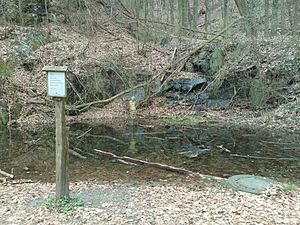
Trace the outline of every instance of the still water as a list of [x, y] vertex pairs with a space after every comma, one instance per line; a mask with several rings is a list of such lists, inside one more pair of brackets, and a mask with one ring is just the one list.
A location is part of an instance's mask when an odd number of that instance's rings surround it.
[[[187, 169], [204, 174], [225, 177], [238, 174], [251, 174], [263, 176], [285, 182], [300, 183], [300, 140], [293, 136], [286, 134], [276, 134], [271, 132], [245, 129], [230, 128], [215, 126], [180, 127], [170, 126], [154, 126], [142, 124], [136, 125], [129, 125], [121, 130], [102, 125], [80, 124], [75, 124], [70, 127], [69, 133], [70, 163], [70, 179], [75, 182], [90, 179], [101, 181], [130, 181], [163, 179], [175, 175], [170, 172], [163, 171], [153, 168], [148, 168], [141, 166], [128, 165], [98, 155], [93, 149], [98, 149], [110, 152], [120, 156], [128, 156], [152, 162], [156, 162]], [[0, 169], [13, 173], [17, 179], [21, 178], [53, 182], [55, 178], [55, 140], [54, 127], [35, 133], [26, 133], [16, 130], [11, 130], [4, 128], [0, 129]]]

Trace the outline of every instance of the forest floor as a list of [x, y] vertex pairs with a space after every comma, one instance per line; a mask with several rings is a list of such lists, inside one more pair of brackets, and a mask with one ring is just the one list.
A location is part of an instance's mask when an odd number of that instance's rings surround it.
[[157, 224], [179, 225], [188, 224], [281, 224], [298, 225], [300, 221], [300, 190], [286, 191], [278, 189], [270, 190], [269, 194], [257, 195], [241, 192], [226, 188], [220, 184], [175, 180], [171, 181], [124, 183], [98, 184], [94, 181], [88, 182], [71, 183], [71, 196], [81, 202], [80, 206], [72, 208], [61, 208], [61, 210], [46, 207], [49, 203], [49, 198], [55, 194], [55, 184], [45, 183], [29, 183], [21, 181], [0, 183], [0, 206], [0, 224], [117, 224]]

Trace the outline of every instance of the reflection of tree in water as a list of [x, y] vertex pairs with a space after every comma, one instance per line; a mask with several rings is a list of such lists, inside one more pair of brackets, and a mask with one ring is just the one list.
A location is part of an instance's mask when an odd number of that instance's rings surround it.
[[[109, 127], [98, 125], [94, 126], [86, 125], [71, 127], [70, 136], [70, 149], [80, 153], [84, 158], [71, 154], [70, 165], [70, 175], [79, 180], [92, 176], [99, 177], [103, 176], [108, 177], [112, 176], [112, 171], [123, 176], [123, 169], [117, 169], [115, 162], [94, 155], [93, 149], [98, 149], [116, 154], [120, 156], [127, 156], [147, 161], [161, 163], [187, 169], [199, 173], [225, 177], [237, 174], [254, 174], [273, 178], [299, 180], [299, 160], [299, 144], [294, 137], [283, 135], [266, 134], [249, 130], [235, 130], [217, 127], [202, 127], [198, 129], [184, 129], [154, 127], [150, 128], [140, 125], [133, 118], [125, 131], [120, 131]], [[13, 167], [16, 178], [35, 179], [52, 182], [55, 177], [55, 137], [53, 128], [34, 134], [22, 133], [14, 130], [10, 132], [6, 129], [0, 131], [0, 169], [10, 172]], [[222, 145], [231, 150], [231, 154], [222, 154], [217, 146]], [[233, 154], [250, 157], [238, 157]], [[283, 160], [290, 157], [294, 160]], [[210, 151], [201, 151], [207, 148]], [[191, 154], [196, 151], [197, 155]], [[278, 158], [282, 160], [274, 160]]]
[[136, 147], [136, 140], [137, 126], [134, 125], [134, 119], [132, 119], [130, 129], [130, 142], [128, 150], [128, 153], [137, 153], [138, 151]]
[[55, 169], [55, 146], [51, 147], [51, 140], [55, 141], [52, 133], [43, 131], [39, 133], [39, 135], [23, 132], [17, 130], [7, 129], [2, 129], [0, 132], [0, 160], [2, 169], [4, 169], [9, 172], [13, 171], [13, 173], [17, 179], [23, 178], [26, 179], [34, 179], [45, 174], [52, 174]]

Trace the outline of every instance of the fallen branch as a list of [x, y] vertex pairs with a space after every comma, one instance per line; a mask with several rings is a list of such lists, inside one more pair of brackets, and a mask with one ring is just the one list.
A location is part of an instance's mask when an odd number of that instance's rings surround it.
[[185, 56], [178, 60], [176, 64], [179, 64], [176, 71], [179, 72], [180, 72], [186, 63], [190, 58], [192, 56], [198, 52], [205, 46], [209, 43], [213, 42], [215, 40], [221, 36], [230, 28], [241, 19], [239, 18], [234, 21], [229, 25], [225, 28], [213, 36], [208, 40], [204, 43], [194, 49], [190, 52], [185, 55]]
[[10, 174], [0, 169], [0, 174], [2, 174], [2, 175], [11, 179], [14, 179], [14, 175], [12, 174]]
[[9, 183], [12, 185], [26, 184], [33, 183], [38, 183], [38, 181], [28, 180], [16, 180], [18, 181], [13, 181]]
[[244, 155], [234, 154], [230, 154], [230, 156], [235, 157], [251, 159], [268, 160], [286, 161], [300, 161], [300, 158], [298, 157], [288, 157], [290, 158], [286, 157], [264, 157], [258, 156]]
[[69, 153], [81, 159], [85, 159], [88, 158], [84, 156], [75, 151], [76, 150], [69, 149]]
[[125, 90], [121, 92], [116, 95], [115, 95], [110, 98], [102, 100], [99, 100], [83, 104], [75, 106], [74, 108], [75, 110], [79, 110], [84, 111], [81, 109], [85, 109], [93, 105], [98, 104], [108, 103], [119, 97], [132, 91], [140, 87], [141, 87], [145, 86], [149, 84], [159, 76], [160, 74], [156, 76], [155, 76], [148, 81], [144, 82], [133, 87]]
[[102, 151], [103, 150], [94, 149], [97, 153], [108, 158], [117, 159], [115, 160], [120, 160], [128, 162], [145, 166], [150, 167], [152, 167], [164, 170], [173, 172], [187, 176], [198, 177], [202, 179], [215, 180], [223, 180], [224, 178], [213, 176], [208, 175], [204, 175], [199, 173], [184, 169], [185, 168], [180, 168], [159, 163], [145, 161], [143, 160], [133, 158], [126, 156], [118, 156], [110, 152]]

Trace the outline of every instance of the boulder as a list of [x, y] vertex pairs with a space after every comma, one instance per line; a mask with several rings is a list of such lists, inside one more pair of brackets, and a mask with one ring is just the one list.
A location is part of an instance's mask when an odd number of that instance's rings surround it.
[[171, 90], [181, 92], [190, 92], [194, 90], [198, 90], [208, 83], [207, 82], [206, 78], [199, 76], [199, 74], [195, 73], [188, 73], [186, 72], [181, 74], [183, 75], [173, 80], [170, 80], [169, 85], [168, 85]]

